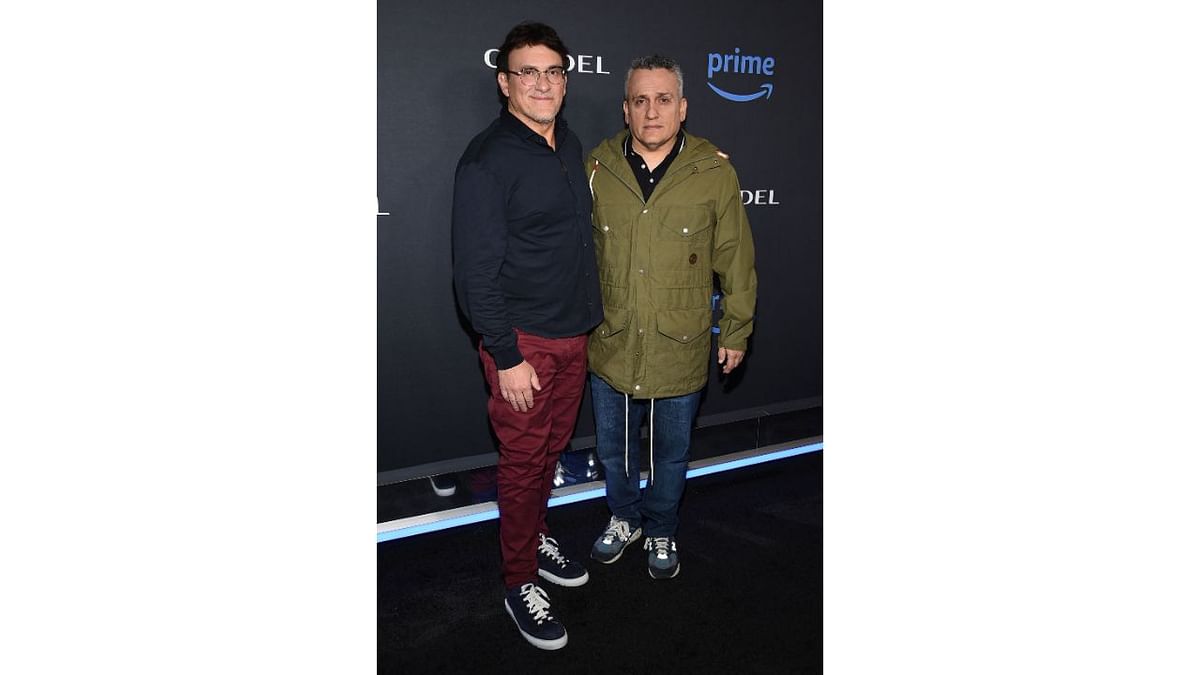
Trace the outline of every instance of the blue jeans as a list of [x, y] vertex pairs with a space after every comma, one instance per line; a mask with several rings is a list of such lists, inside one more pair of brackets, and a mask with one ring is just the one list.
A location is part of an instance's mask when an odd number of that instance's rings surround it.
[[[700, 393], [653, 400], [652, 478], [643, 494], [640, 488], [640, 429], [651, 408], [650, 399], [634, 399], [614, 389], [594, 374], [590, 374], [591, 391], [596, 427], [597, 456], [605, 471], [608, 506], [614, 516], [629, 521], [633, 530], [641, 526], [647, 537], [674, 537], [678, 523], [678, 509], [685, 485], [692, 426], [699, 406]], [[626, 438], [628, 438], [628, 464], [626, 464]]]

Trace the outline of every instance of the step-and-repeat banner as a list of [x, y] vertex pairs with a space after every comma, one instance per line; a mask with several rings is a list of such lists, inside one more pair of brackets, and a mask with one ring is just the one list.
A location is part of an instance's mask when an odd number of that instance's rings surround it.
[[[526, 19], [553, 25], [572, 53], [564, 115], [586, 151], [623, 128], [622, 101], [625, 73], [632, 58], [657, 52], [675, 58], [683, 68], [688, 111], [687, 131], [709, 139], [726, 153], [737, 170], [756, 245], [759, 292], [755, 331], [745, 363], [730, 377], [718, 378], [715, 366], [699, 415], [751, 413], [765, 406], [814, 398], [822, 395], [822, 90], [821, 3], [817, 0], [733, 2], [705, 0], [495, 3], [417, 0], [379, 0], [378, 21], [378, 471], [396, 476], [425, 469], [458, 470], [483, 463], [496, 451], [485, 414], [486, 391], [472, 336], [454, 301], [451, 266], [450, 217], [455, 164], [470, 139], [494, 119], [498, 110], [494, 55], [509, 28]], [[575, 436], [594, 435], [589, 398], [585, 398]]]

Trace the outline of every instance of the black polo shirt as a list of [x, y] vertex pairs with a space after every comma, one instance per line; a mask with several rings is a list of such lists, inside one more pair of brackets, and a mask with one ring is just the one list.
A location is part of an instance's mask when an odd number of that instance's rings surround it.
[[680, 131], [671, 151], [653, 171], [648, 170], [645, 160], [633, 149], [631, 133], [624, 142], [624, 153], [634, 174], [637, 179], [643, 193], [644, 201], [648, 201], [654, 189], [661, 180], [670, 165], [684, 146], [685, 138], [684, 134]]
[[456, 169], [452, 217], [452, 240], [455, 289], [459, 305], [501, 370], [512, 367], [524, 360], [517, 347], [514, 328], [547, 338], [582, 335], [598, 324], [603, 316], [591, 230], [592, 200], [582, 162], [582, 146], [563, 118], [556, 119], [554, 149], [538, 134], [503, 108], [498, 118], [470, 142]]

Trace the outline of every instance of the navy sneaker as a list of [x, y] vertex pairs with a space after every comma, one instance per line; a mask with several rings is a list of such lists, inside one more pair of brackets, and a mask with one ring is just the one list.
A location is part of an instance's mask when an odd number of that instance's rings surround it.
[[649, 551], [648, 560], [648, 570], [651, 577], [655, 579], [667, 579], [675, 577], [679, 571], [679, 564], [674, 537], [647, 537], [644, 544], [644, 549]]
[[616, 561], [622, 554], [626, 546], [635, 541], [642, 535], [641, 527], [631, 530], [629, 521], [624, 520], [613, 516], [605, 530], [594, 544], [591, 553], [592, 558], [604, 564], [610, 564]]
[[582, 564], [568, 559], [560, 552], [557, 542], [554, 538], [539, 534], [540, 543], [537, 550], [538, 574], [549, 581], [562, 586], [574, 587], [584, 585], [588, 580], [589, 576]]
[[505, 605], [506, 611], [512, 617], [523, 637], [533, 646], [546, 650], [557, 650], [567, 645], [567, 634], [562, 624], [550, 614], [550, 602], [545, 591], [533, 583], [527, 583], [517, 588], [506, 590]]

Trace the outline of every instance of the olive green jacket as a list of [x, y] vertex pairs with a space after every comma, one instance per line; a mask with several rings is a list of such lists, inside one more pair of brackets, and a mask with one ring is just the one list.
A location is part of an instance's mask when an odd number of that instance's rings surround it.
[[704, 387], [708, 379], [713, 313], [711, 304], [714, 271], [724, 294], [717, 346], [744, 351], [753, 328], [757, 284], [753, 243], [736, 173], [726, 156], [707, 140], [685, 133], [685, 143], [647, 202], [622, 150], [627, 130], [599, 144], [584, 160], [593, 194], [593, 231], [604, 309], [604, 321], [590, 334], [588, 351], [589, 369], [617, 390], [638, 398], [662, 398], [692, 393]]

